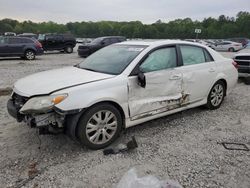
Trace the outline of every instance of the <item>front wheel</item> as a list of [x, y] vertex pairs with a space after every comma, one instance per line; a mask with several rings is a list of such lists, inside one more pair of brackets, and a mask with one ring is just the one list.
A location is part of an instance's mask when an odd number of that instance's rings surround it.
[[78, 138], [82, 145], [84, 145], [91, 149], [100, 149], [104, 148], [109, 145], [116, 140], [120, 133], [122, 128], [122, 118], [120, 112], [112, 105], [107, 103], [103, 103], [92, 107], [83, 114], [78, 123], [77, 131], [76, 133]]
[[226, 90], [224, 82], [220, 81], [217, 81], [213, 86], [208, 96], [207, 101], [207, 107], [212, 110], [215, 109], [219, 108], [221, 105], [224, 99], [226, 92]]
[[67, 53], [72, 53], [73, 51], [73, 47], [71, 46], [67, 46], [64, 51]]
[[25, 57], [25, 59], [30, 60], [34, 60], [35, 58], [35, 52], [31, 50], [27, 50], [24, 55]]
[[228, 51], [230, 52], [234, 52], [235, 51], [234, 48], [229, 48]]

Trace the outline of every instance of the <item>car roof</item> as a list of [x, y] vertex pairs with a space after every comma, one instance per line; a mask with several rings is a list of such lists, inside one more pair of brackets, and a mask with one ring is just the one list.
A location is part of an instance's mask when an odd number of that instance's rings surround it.
[[197, 46], [204, 47], [204, 45], [194, 42], [185, 41], [181, 40], [142, 40], [138, 41], [136, 40], [134, 41], [125, 41], [121, 43], [117, 43], [119, 44], [126, 45], [136, 45], [153, 46], [151, 47], [165, 45], [182, 44], [193, 45]]
[[102, 39], [109, 38], [127, 38], [123, 36], [105, 36], [101, 37], [97, 37]]

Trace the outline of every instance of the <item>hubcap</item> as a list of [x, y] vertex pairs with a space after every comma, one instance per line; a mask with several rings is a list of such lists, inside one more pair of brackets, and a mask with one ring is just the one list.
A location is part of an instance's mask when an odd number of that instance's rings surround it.
[[72, 48], [71, 47], [67, 47], [67, 52], [70, 53], [72, 52]]
[[106, 110], [102, 110], [104, 111], [100, 111], [94, 114], [89, 120], [86, 127], [86, 134], [89, 141], [94, 144], [103, 144], [107, 142], [113, 137], [116, 132], [118, 123], [115, 114], [110, 111]]
[[32, 52], [27, 52], [26, 56], [28, 60], [29, 59], [33, 59], [34, 57], [34, 53]]
[[213, 106], [217, 106], [220, 105], [221, 101], [222, 103], [224, 93], [223, 88], [223, 86], [219, 84], [218, 84], [216, 85], [215, 85], [211, 93], [211, 102]]

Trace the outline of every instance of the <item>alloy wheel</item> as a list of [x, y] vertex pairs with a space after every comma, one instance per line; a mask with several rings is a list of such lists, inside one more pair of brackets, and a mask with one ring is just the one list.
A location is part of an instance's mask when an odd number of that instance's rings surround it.
[[86, 128], [86, 135], [89, 141], [94, 144], [103, 144], [107, 142], [112, 139], [113, 136], [115, 135], [118, 125], [117, 119], [114, 113], [108, 110], [104, 110], [96, 112], [92, 117], [91, 117], [87, 123]]
[[222, 85], [220, 84], [216, 84], [213, 88], [211, 92], [211, 104], [216, 107], [217, 106], [219, 106], [223, 100], [224, 94], [224, 89]]

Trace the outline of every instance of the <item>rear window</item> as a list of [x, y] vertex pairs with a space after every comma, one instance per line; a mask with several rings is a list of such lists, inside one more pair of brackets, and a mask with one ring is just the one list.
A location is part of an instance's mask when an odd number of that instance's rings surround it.
[[187, 65], [200, 64], [206, 62], [206, 60], [203, 50], [203, 48], [198, 47], [194, 46], [190, 46], [186, 45], [184, 46], [180, 46], [183, 62], [183, 65]]

